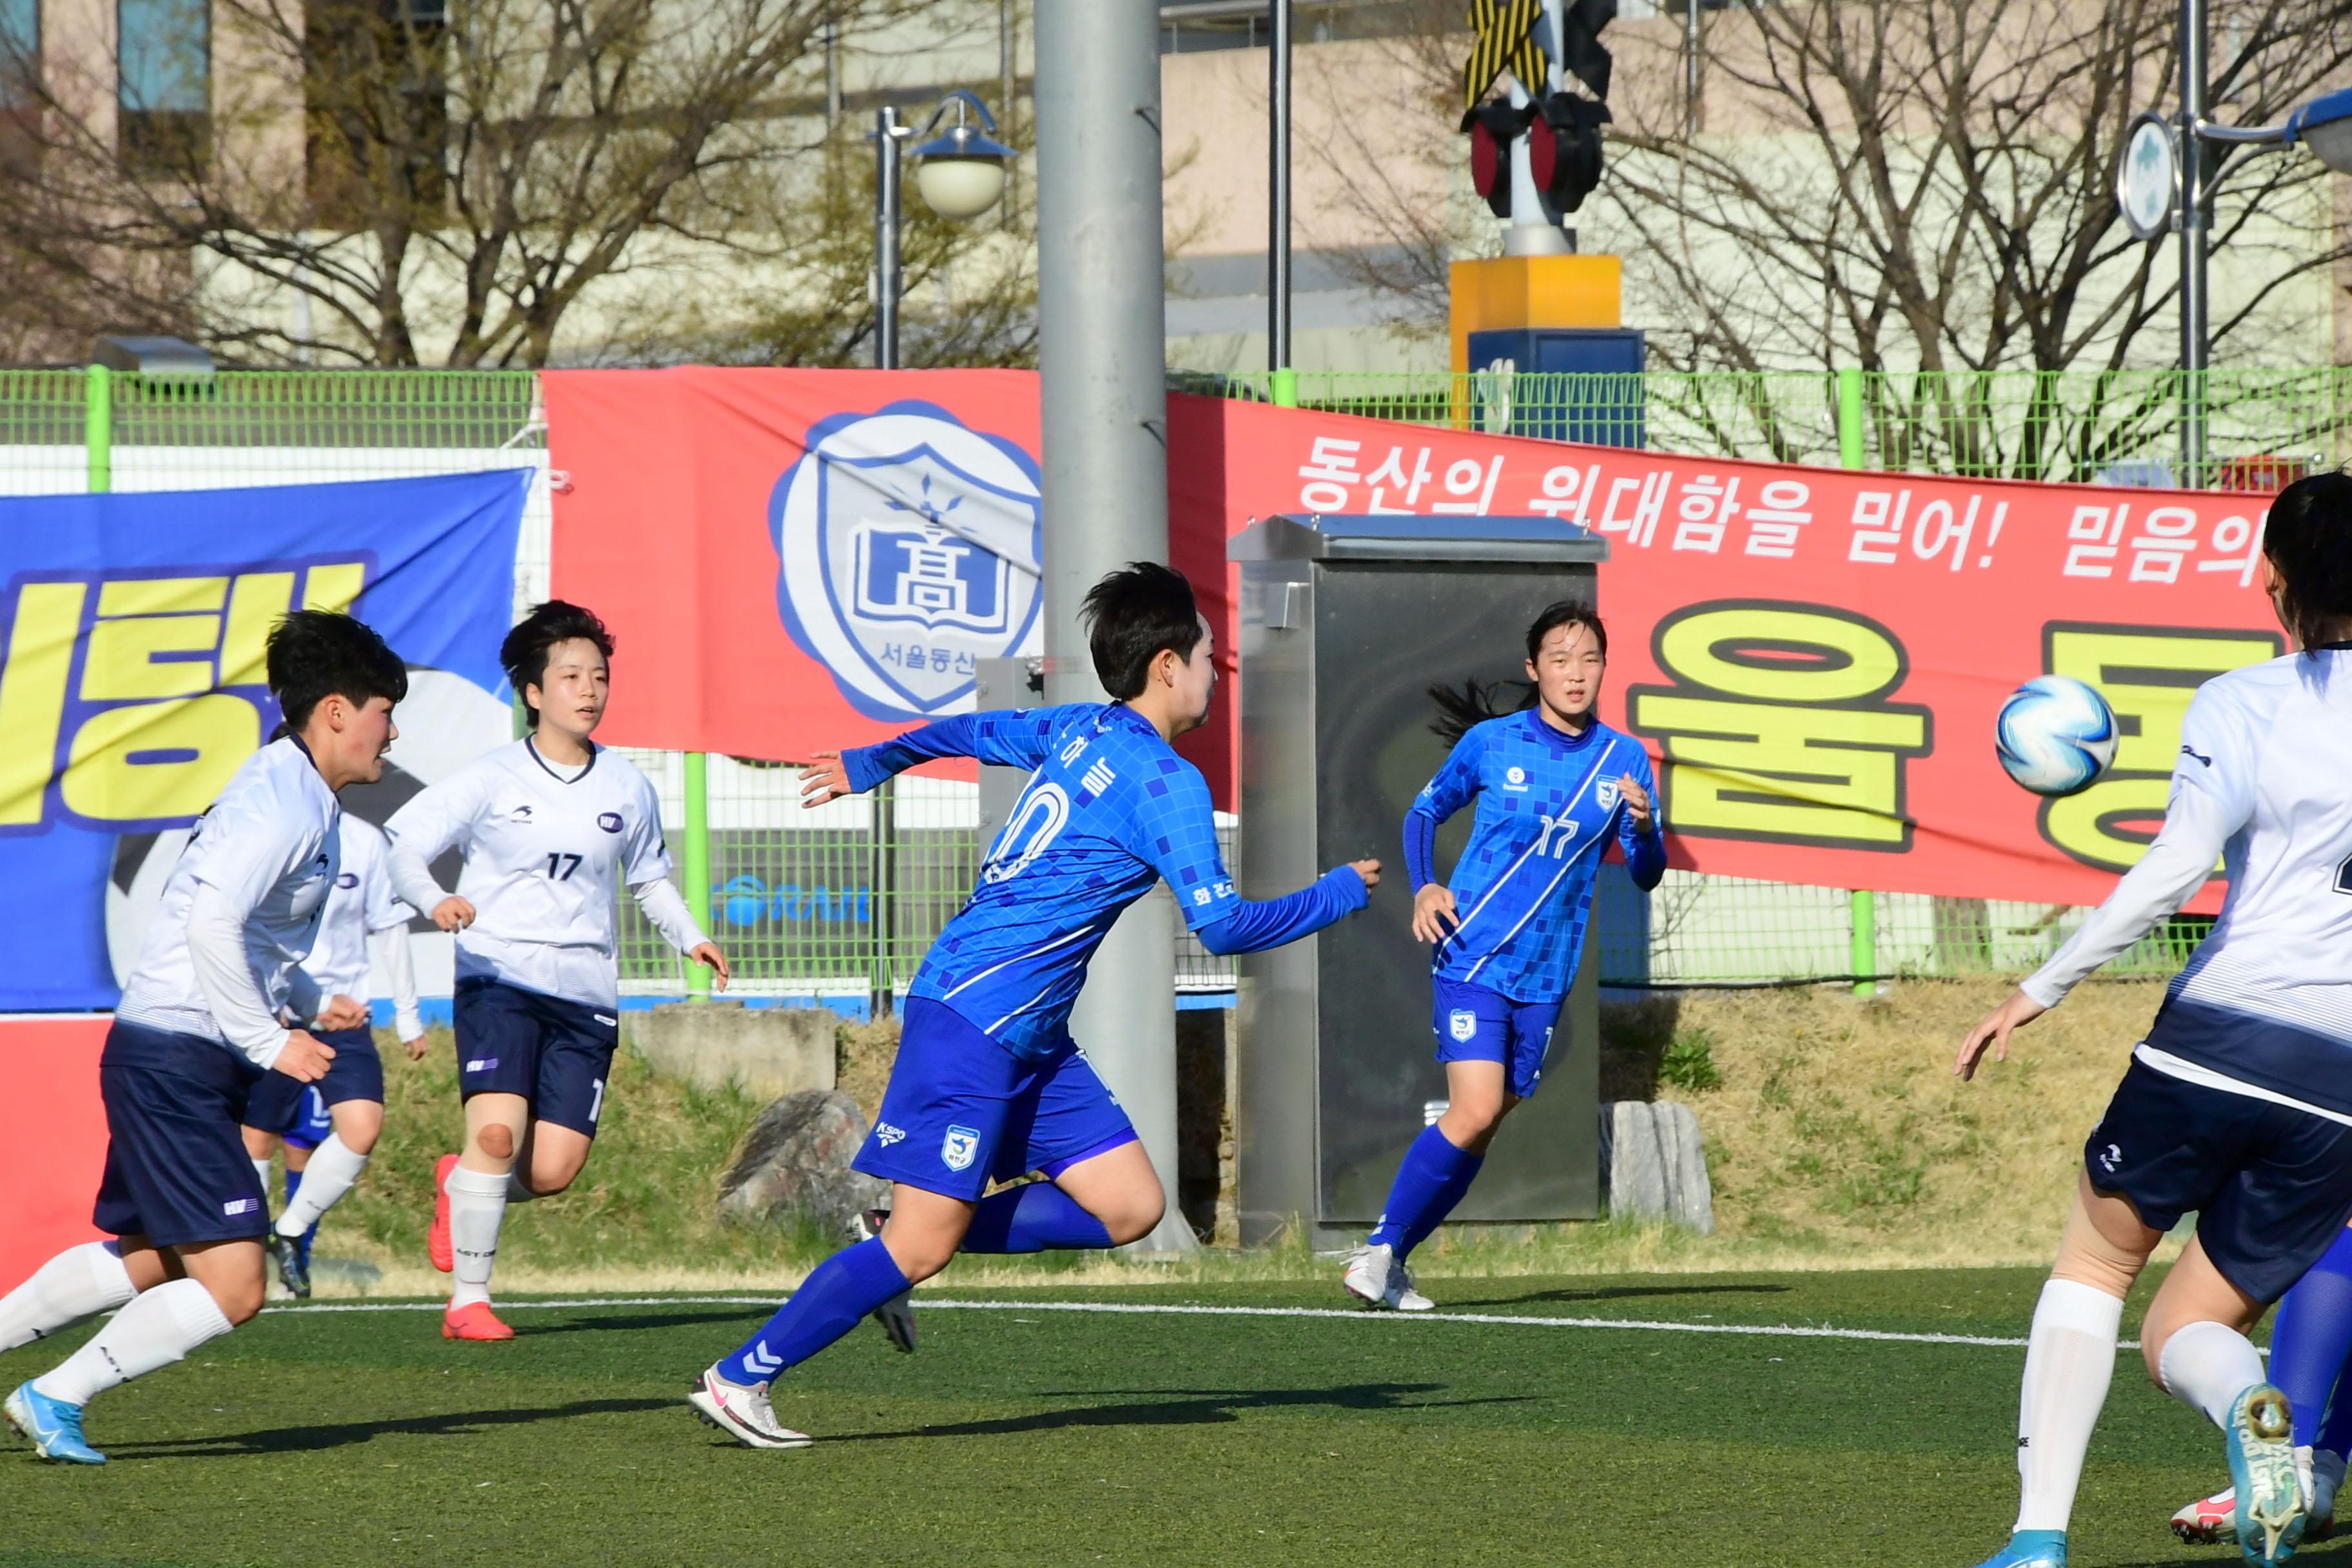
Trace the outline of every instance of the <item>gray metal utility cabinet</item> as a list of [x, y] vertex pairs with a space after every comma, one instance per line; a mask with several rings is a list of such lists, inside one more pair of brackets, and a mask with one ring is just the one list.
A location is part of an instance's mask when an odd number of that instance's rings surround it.
[[[1523, 631], [1546, 605], [1564, 598], [1592, 605], [1606, 542], [1555, 519], [1381, 516], [1268, 517], [1232, 540], [1228, 552], [1242, 570], [1240, 629], [1241, 878], [1245, 896], [1262, 900], [1301, 887], [1335, 864], [1370, 856], [1382, 861], [1382, 879], [1366, 912], [1315, 938], [1241, 960], [1235, 1170], [1242, 1239], [1255, 1244], [1302, 1220], [1318, 1245], [1358, 1235], [1378, 1217], [1399, 1160], [1446, 1095], [1431, 1023], [1429, 951], [1410, 934], [1411, 892], [1401, 857], [1404, 811], [1445, 757], [1427, 689], [1433, 682], [1523, 680]], [[1596, 942], [1587, 942], [1588, 960], [1564, 1008], [1540, 1093], [1512, 1114], [1455, 1220], [1523, 1222], [1592, 1216], [1598, 1212]], [[1459, 856], [1474, 813], [1464, 810], [1439, 835], [1440, 874]]]

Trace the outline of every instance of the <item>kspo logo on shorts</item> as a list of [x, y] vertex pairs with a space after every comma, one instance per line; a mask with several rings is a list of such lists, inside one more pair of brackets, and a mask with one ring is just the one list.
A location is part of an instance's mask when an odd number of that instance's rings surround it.
[[1453, 1039], [1459, 1043], [1465, 1043], [1475, 1037], [1477, 1020], [1475, 1011], [1466, 1009], [1457, 1009], [1451, 1012], [1449, 1017], [1449, 1031]]
[[969, 1168], [975, 1161], [980, 1135], [979, 1131], [960, 1125], [952, 1125], [948, 1129], [942, 1143], [940, 1156], [944, 1164], [951, 1171], [961, 1172]]
[[223, 1212], [227, 1217], [259, 1212], [263, 1206], [260, 1200], [247, 1198], [224, 1201]]

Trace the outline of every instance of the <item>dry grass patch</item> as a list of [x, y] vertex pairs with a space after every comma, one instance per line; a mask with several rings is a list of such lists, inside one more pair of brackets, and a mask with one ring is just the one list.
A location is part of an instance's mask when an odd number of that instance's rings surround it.
[[[2044, 1263], [2055, 1246], [2087, 1137], [2163, 996], [2160, 981], [2094, 983], [2014, 1038], [2011, 1057], [1966, 1084], [1952, 1076], [1952, 1059], [1964, 1033], [2011, 990], [2009, 981], [1904, 982], [1879, 997], [1857, 998], [1840, 987], [1695, 994], [1610, 1011], [1603, 1092], [1638, 1092], [1643, 1075], [1669, 1064], [1660, 1095], [1694, 1104], [1705, 1132], [1720, 1235], [1801, 1252], [1874, 1253], [1894, 1245], [1917, 1263]], [[1701, 1093], [1676, 1089], [1671, 1082], [1678, 1046], [1685, 1063], [1702, 1056], [1720, 1082]]]

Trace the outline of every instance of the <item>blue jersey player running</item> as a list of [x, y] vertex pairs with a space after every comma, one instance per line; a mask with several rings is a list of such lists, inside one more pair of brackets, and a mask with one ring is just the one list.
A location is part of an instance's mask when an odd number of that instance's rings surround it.
[[[753, 1337], [700, 1375], [688, 1398], [701, 1416], [751, 1447], [803, 1447], [811, 1439], [779, 1424], [769, 1399], [771, 1383], [965, 1251], [999, 1254], [1112, 1247], [1145, 1237], [1160, 1220], [1165, 1193], [1124, 1111], [1069, 1035], [1067, 1021], [1092, 954], [1120, 913], [1164, 878], [1202, 945], [1220, 954], [1267, 949], [1312, 933], [1364, 907], [1379, 862], [1343, 865], [1293, 895], [1255, 904], [1240, 899], [1220, 858], [1207, 784], [1169, 742], [1205, 721], [1214, 683], [1212, 637], [1185, 578], [1167, 567], [1140, 562], [1097, 583], [1084, 601], [1093, 664], [1113, 702], [973, 714], [930, 724], [891, 742], [823, 760], [803, 781], [806, 805], [863, 791], [918, 762], [951, 755], [1034, 770], [1010, 821], [992, 845], [971, 899], [932, 944], [908, 993], [898, 1054], [877, 1120], [854, 1168], [893, 1183], [893, 1206], [879, 1234], [825, 1260]], [[1047, 1178], [982, 1196], [990, 1184], [1034, 1171]]]
[[2065, 1568], [2068, 1522], [2087, 1444], [2109, 1388], [2124, 1300], [2158, 1241], [2192, 1211], [2196, 1232], [2149, 1303], [2138, 1335], [2144, 1365], [2158, 1385], [2219, 1426], [2233, 1486], [2233, 1533], [2247, 1563], [2279, 1563], [2293, 1555], [2322, 1497], [2296, 1447], [2319, 1441], [2317, 1402], [2333, 1376], [2323, 1352], [2300, 1373], [2275, 1355], [2269, 1373], [2246, 1334], [2265, 1310], [2330, 1252], [2352, 1215], [2352, 476], [2328, 472], [2295, 481], [2272, 502], [2263, 536], [2263, 583], [2298, 651], [2206, 680], [2189, 703], [2162, 826], [2141, 858], [2071, 939], [1964, 1039], [1955, 1067], [1963, 1079], [2101, 964], [2130, 948], [2206, 884], [2219, 860], [2229, 887], [2217, 921], [2173, 984], [2085, 1148], [2075, 1204], [2034, 1311], [2023, 1370], [2017, 1442], [2021, 1499], [2010, 1542], [1980, 1568]]
[[[1414, 893], [1413, 934], [1433, 945], [1433, 1025], [1448, 1085], [1447, 1110], [1408, 1148], [1378, 1226], [1345, 1267], [1344, 1288], [1376, 1307], [1422, 1311], [1433, 1304], [1414, 1289], [1404, 1260], [1469, 1191], [1503, 1118], [1538, 1087], [1562, 1005], [1578, 970], [1598, 866], [1612, 838], [1622, 845], [1633, 881], [1646, 891], [1658, 884], [1666, 865], [1651, 766], [1641, 744], [1595, 717], [1606, 664], [1606, 630], [1590, 608], [1562, 601], [1542, 611], [1525, 637], [1531, 702], [1518, 711], [1493, 717], [1489, 693], [1477, 687], [1432, 689], [1446, 714], [1435, 729], [1455, 743], [1445, 763], [1417, 796], [1404, 821], [1404, 854]], [[1475, 829], [1448, 884], [1435, 879], [1432, 859], [1437, 826], [1475, 801]]]

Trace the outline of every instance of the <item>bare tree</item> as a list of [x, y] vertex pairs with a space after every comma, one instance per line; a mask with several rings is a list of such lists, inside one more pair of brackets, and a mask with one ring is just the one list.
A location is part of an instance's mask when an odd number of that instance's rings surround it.
[[[824, 35], [855, 42], [908, 14], [968, 11], [945, 0], [148, 0], [180, 6], [209, 37], [210, 104], [196, 115], [137, 103], [127, 59], [121, 90], [51, 47], [37, 71], [18, 71], [16, 154], [0, 163], [0, 275], [23, 272], [121, 325], [165, 326], [252, 362], [494, 367], [654, 352], [680, 337], [824, 363], [853, 353], [872, 315], [861, 247], [870, 259], [870, 225], [845, 224], [848, 152], [827, 137], [823, 109]], [[936, 234], [915, 224], [913, 279], [971, 270], [987, 236]], [[1017, 331], [952, 339], [950, 353], [1020, 352]], [[989, 297], [1020, 298], [1018, 278]]]
[[[1653, 360], [1673, 368], [1765, 372], [1855, 364], [1873, 371], [2084, 370], [2171, 362], [2176, 282], [2169, 247], [2133, 240], [2114, 212], [2113, 175], [2130, 114], [2170, 101], [2178, 69], [2171, 0], [1749, 0], [1706, 17], [1701, 114], [1685, 99], [1680, 18], [1617, 25], [1607, 38], [1619, 54], [1606, 173], [1579, 217], [1586, 243], [1625, 254], [1630, 298], [1650, 303]], [[2211, 330], [2219, 358], [2273, 353], [2282, 298], [2347, 259], [2315, 160], [2238, 152], [2220, 163], [2213, 241], [2229, 285]], [[2215, 98], [2221, 117], [2246, 124], [2277, 119], [2352, 65], [2352, 0], [2223, 0], [2214, 8]], [[1391, 200], [1400, 175], [1360, 156], [1340, 83], [1331, 86], [1330, 135], [1303, 141], [1355, 191], [1353, 221], [1384, 226], [1397, 243], [1358, 280], [1391, 291], [1407, 314], [1442, 320], [1449, 259], [1491, 248], [1498, 225], [1458, 201], [1411, 210]], [[1387, 43], [1392, 62], [1418, 84], [1410, 110], [1431, 125], [1427, 156], [1458, 166], [1463, 153], [1437, 129], [1459, 112], [1459, 68], [1470, 47], [1458, 4], [1414, 0], [1412, 23]]]

